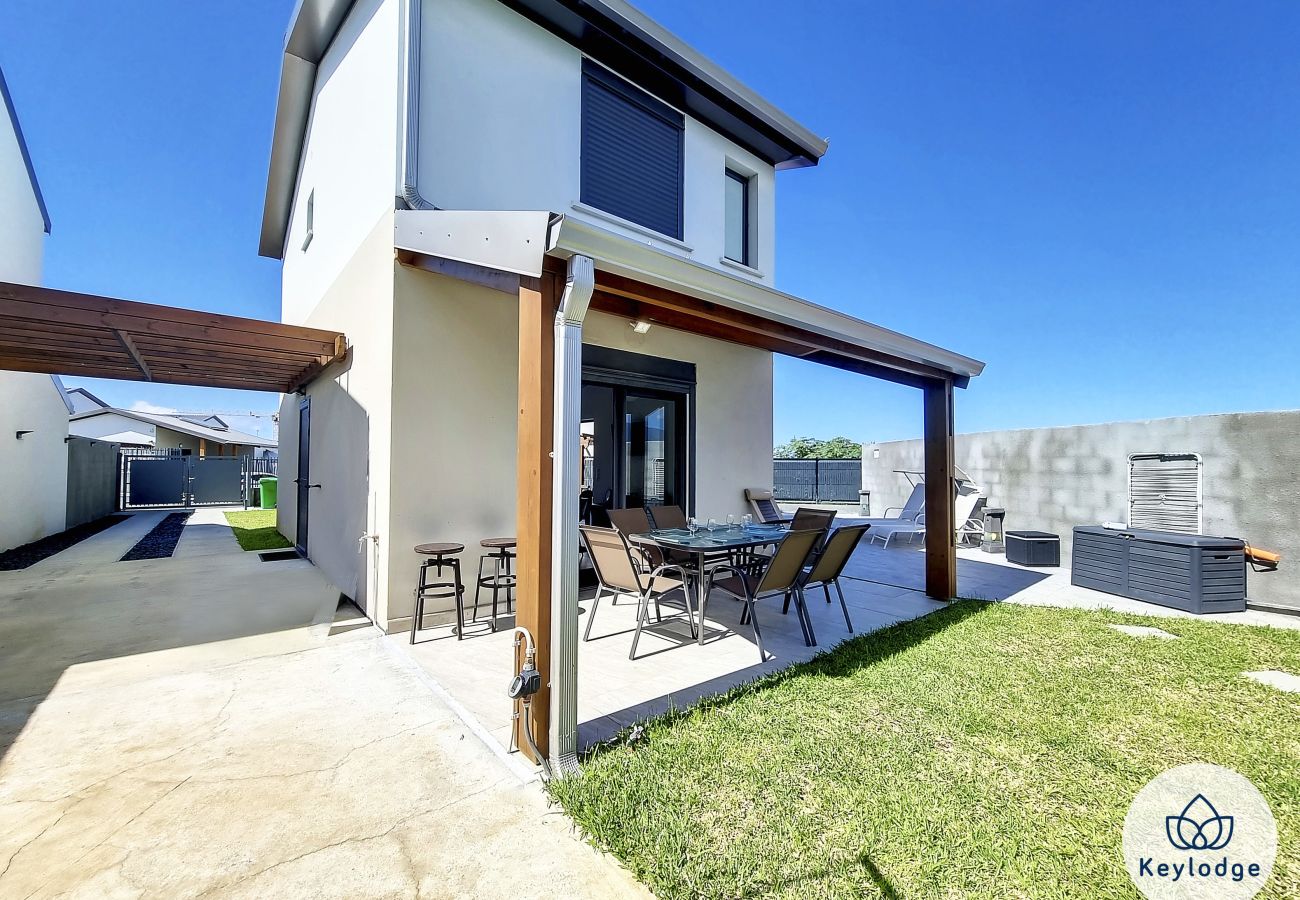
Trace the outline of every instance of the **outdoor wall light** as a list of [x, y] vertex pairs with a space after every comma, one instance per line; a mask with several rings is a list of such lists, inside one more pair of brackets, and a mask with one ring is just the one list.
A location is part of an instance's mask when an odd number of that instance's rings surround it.
[[872, 455], [873, 459], [880, 459], [880, 452], [879, 448], [873, 448]]
[[16, 439], [20, 440], [27, 434], [33, 433], [33, 430], [16, 430]]
[[643, 335], [647, 333], [652, 327], [650, 322], [643, 320], [638, 320], [630, 323], [630, 326], [636, 334]]

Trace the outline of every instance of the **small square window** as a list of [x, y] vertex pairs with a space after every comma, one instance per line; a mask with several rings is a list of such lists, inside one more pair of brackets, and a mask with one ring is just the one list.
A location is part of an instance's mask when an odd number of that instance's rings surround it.
[[750, 198], [750, 179], [728, 167], [725, 173], [725, 244], [724, 255], [729, 259], [743, 265], [751, 265], [749, 240]]
[[305, 218], [305, 235], [301, 247], [301, 251], [306, 251], [312, 240], [314, 235], [314, 188], [309, 194], [306, 201]]

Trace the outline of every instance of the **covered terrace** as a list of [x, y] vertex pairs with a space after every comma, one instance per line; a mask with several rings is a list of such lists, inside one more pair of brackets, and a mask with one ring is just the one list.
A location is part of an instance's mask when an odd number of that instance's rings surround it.
[[[954, 394], [984, 369], [978, 361], [627, 238], [575, 217], [543, 212], [398, 211], [395, 246], [399, 263], [517, 294], [519, 321], [517, 466], [517, 622], [535, 639], [543, 685], [527, 710], [539, 750], [560, 772], [574, 766], [581, 743], [588, 743], [600, 728], [579, 739], [579, 720], [590, 723], [605, 715], [590, 686], [614, 679], [626, 686], [643, 680], [648, 698], [682, 704], [733, 682], [737, 672], [752, 673], [799, 658], [802, 641], [756, 669], [749, 653], [732, 659], [709, 643], [658, 655], [673, 676], [656, 684], [652, 668], [624, 669], [626, 647], [599, 651], [588, 641], [580, 654], [579, 537], [580, 418], [583, 322], [589, 310], [794, 357], [915, 388], [924, 409], [926, 519], [924, 597], [911, 591], [906, 611], [888, 606], [901, 592], [861, 590], [848, 602], [867, 628], [924, 612], [926, 605], [957, 596], [957, 563], [952, 487]], [[471, 712], [485, 672], [502, 671], [501, 690], [509, 675], [510, 637], [500, 632], [455, 649], [440, 641], [438, 679], [453, 684], [457, 666], [476, 684], [465, 686]], [[724, 619], [739, 614], [730, 604], [716, 603], [704, 628], [737, 633]], [[843, 625], [824, 615], [818, 626], [822, 649], [848, 634]], [[502, 731], [531, 757], [522, 734], [509, 735], [509, 717], [482, 722], [489, 731]], [[604, 702], [635, 708], [628, 694]], [[610, 626], [618, 631], [619, 606], [608, 612]], [[517, 668], [523, 648], [514, 647]]]

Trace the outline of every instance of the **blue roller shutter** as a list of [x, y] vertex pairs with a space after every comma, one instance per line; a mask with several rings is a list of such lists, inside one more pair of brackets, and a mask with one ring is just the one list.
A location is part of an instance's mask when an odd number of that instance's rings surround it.
[[600, 67], [584, 61], [581, 151], [581, 198], [582, 202], [676, 239], [682, 239], [683, 115]]

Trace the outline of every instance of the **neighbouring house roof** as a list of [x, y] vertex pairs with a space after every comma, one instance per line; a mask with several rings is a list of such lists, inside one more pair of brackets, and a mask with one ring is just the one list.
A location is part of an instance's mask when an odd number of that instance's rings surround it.
[[77, 413], [109, 408], [109, 404], [99, 398], [85, 388], [79, 387], [66, 390], [65, 396], [71, 413]]
[[211, 428], [190, 420], [192, 417], [164, 414], [147, 413], [134, 410], [111, 408], [92, 410], [72, 415], [69, 420], [77, 421], [107, 414], [114, 414], [222, 444], [237, 444], [261, 447], [277, 447], [276, 440], [228, 429]]
[[[498, 0], [594, 58], [779, 168], [814, 166], [827, 150], [829, 143], [785, 113], [624, 0]], [[259, 253], [270, 258], [282, 257], [309, 118], [317, 68], [356, 0], [298, 0], [285, 40], [268, 172]]]
[[745, 317], [791, 328], [791, 341], [783, 352], [831, 365], [851, 362], [857, 350], [863, 358], [888, 359], [884, 366], [905, 374], [950, 378], [961, 387], [984, 370], [983, 362], [732, 274], [661, 250], [572, 216], [541, 212], [399, 210], [396, 214], [395, 247], [398, 251], [467, 264], [492, 271], [539, 278], [547, 255], [564, 259], [579, 254], [595, 261], [598, 289], [622, 278], [681, 294]]
[[2, 70], [0, 68], [0, 95], [10, 120], [35, 198], [43, 220], [44, 231], [47, 235], [51, 232], [51, 221], [46, 205], [24, 137], [13, 101]]

